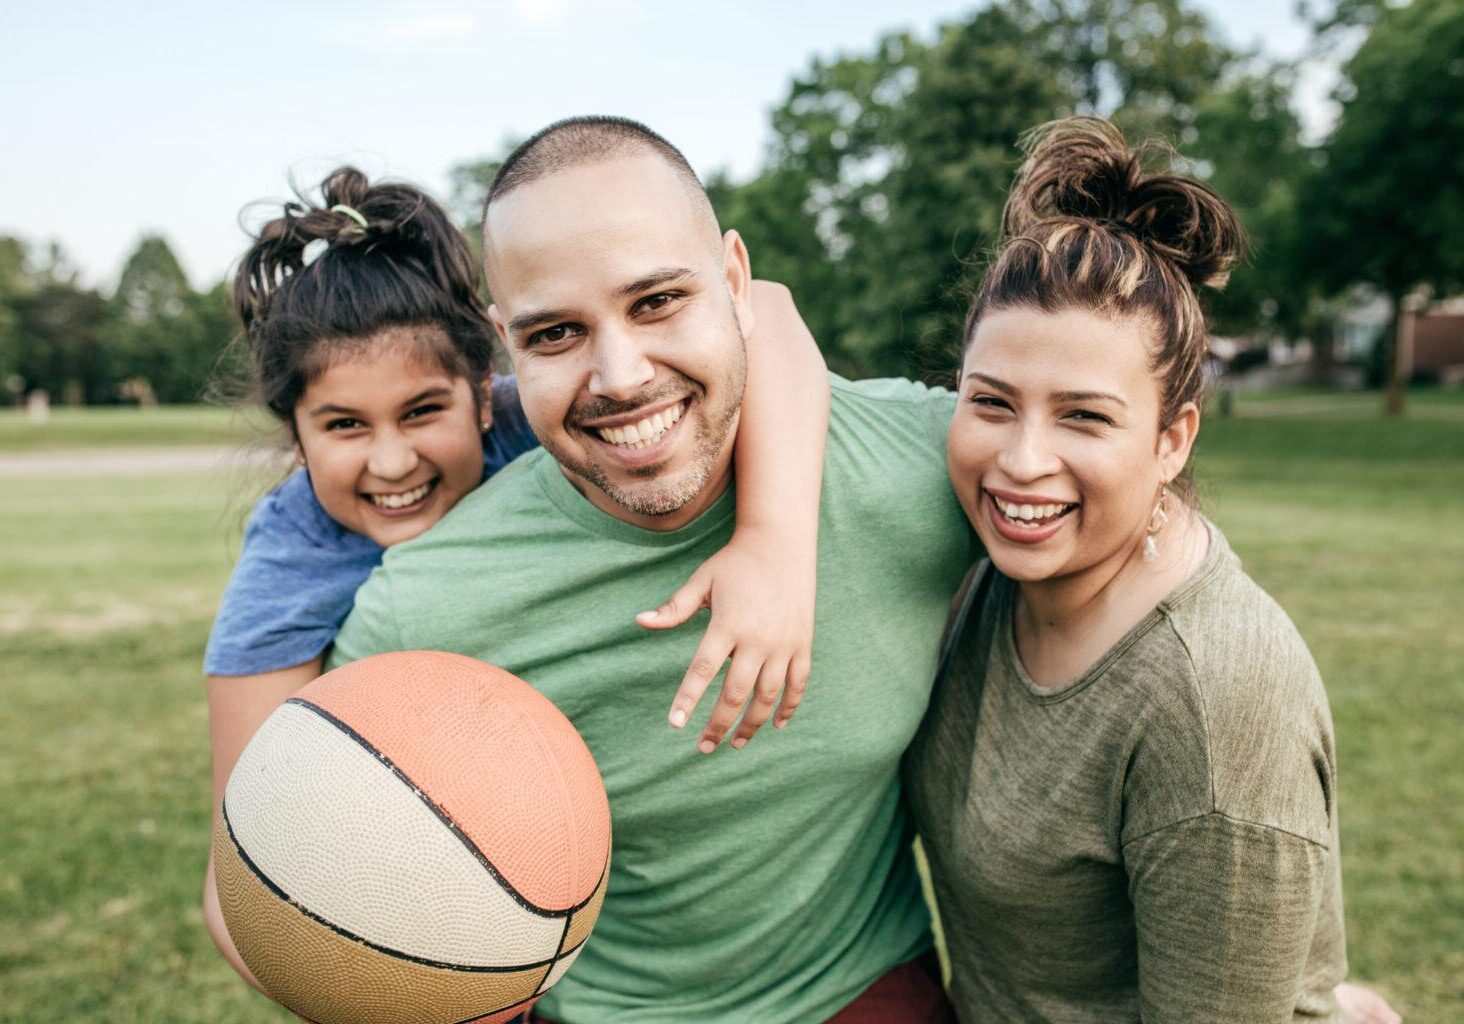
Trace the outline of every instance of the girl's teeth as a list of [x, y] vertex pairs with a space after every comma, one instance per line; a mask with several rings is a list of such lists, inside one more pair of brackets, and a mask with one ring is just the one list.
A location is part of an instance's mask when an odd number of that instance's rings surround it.
[[374, 494], [370, 496], [373, 503], [379, 507], [394, 509], [406, 507], [416, 503], [426, 496], [431, 487], [431, 481], [411, 491], [400, 494], [386, 495]]

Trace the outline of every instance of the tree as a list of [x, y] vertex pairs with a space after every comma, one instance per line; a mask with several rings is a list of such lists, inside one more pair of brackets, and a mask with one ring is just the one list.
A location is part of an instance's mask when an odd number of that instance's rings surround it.
[[789, 283], [832, 366], [845, 372], [925, 375], [949, 368], [975, 264], [998, 240], [1000, 210], [1020, 156], [1015, 144], [1024, 129], [1080, 109], [1110, 115], [1136, 138], [1156, 131], [1185, 136], [1192, 134], [1199, 105], [1235, 56], [1218, 42], [1204, 17], [1181, 0], [1004, 0], [942, 27], [929, 44], [904, 33], [886, 36], [867, 54], [814, 62], [773, 115], [775, 138], [767, 170], [743, 186], [718, 180], [712, 194], [725, 223], [744, 232], [758, 270]]
[[[1183, 151], [1205, 171], [1210, 184], [1233, 206], [1246, 228], [1251, 242], [1250, 260], [1236, 269], [1223, 292], [1208, 299], [1207, 307], [1220, 333], [1259, 333], [1291, 338], [1308, 332], [1312, 293], [1297, 254], [1297, 201], [1312, 155], [1302, 143], [1300, 121], [1291, 104], [1295, 80], [1290, 66], [1260, 64], [1247, 69], [1201, 102], [1195, 117], [1195, 142]], [[1329, 347], [1317, 345], [1319, 353]]]
[[1305, 194], [1300, 217], [1307, 233], [1306, 252], [1320, 282], [1334, 293], [1355, 282], [1368, 282], [1390, 297], [1394, 309], [1387, 334], [1389, 375], [1385, 409], [1390, 415], [1403, 413], [1407, 366], [1398, 331], [1405, 298], [1421, 286], [1443, 291], [1464, 285], [1464, 139], [1464, 5], [1455, 0], [1416, 0], [1407, 7], [1381, 9], [1370, 34], [1345, 66], [1341, 117], [1322, 150], [1325, 161]]

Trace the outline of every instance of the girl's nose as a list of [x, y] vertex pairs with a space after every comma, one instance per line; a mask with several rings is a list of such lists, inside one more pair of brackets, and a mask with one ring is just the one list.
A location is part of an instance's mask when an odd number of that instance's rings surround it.
[[381, 433], [373, 439], [368, 457], [367, 469], [374, 476], [384, 480], [400, 480], [408, 476], [416, 467], [419, 460], [414, 447], [401, 432], [393, 430]]

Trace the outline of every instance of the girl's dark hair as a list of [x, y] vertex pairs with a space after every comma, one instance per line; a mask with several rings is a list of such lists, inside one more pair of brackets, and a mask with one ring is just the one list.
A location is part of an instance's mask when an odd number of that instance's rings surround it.
[[[233, 283], [233, 300], [243, 326], [254, 398], [294, 431], [294, 408], [305, 388], [339, 355], [363, 352], [383, 330], [420, 328], [401, 339], [421, 347], [423, 356], [437, 361], [447, 373], [467, 378], [476, 388], [490, 376], [494, 331], [480, 293], [478, 269], [466, 238], [434, 200], [409, 184], [371, 183], [359, 170], [342, 166], [321, 182], [319, 204], [305, 197], [283, 204], [282, 215], [265, 223], [240, 264]], [[307, 247], [316, 257], [307, 263]]]
[[1144, 168], [1152, 157], [1171, 155], [1165, 147], [1151, 142], [1132, 150], [1116, 127], [1102, 118], [1077, 116], [1036, 127], [1022, 138], [1027, 157], [1016, 178], [1003, 211], [1003, 243], [986, 273], [966, 318], [964, 342], [969, 347], [982, 314], [1004, 308], [1028, 308], [1050, 313], [1077, 308], [1113, 315], [1138, 316], [1152, 324], [1156, 338], [1150, 366], [1161, 382], [1160, 427], [1169, 425], [1185, 402], [1202, 400], [1208, 337], [1196, 291], [1202, 286], [1221, 288], [1245, 250], [1244, 230], [1234, 212], [1211, 188], [1191, 178]]

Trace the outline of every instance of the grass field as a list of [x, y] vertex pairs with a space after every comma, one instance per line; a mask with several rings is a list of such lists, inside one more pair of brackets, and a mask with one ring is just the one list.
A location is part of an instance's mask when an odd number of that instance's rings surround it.
[[[209, 621], [229, 567], [248, 497], [238, 477], [159, 475], [140, 477], [0, 477], [0, 800], [0, 1022], [258, 1022], [292, 1020], [245, 988], [214, 953], [197, 910], [208, 818], [208, 758], [199, 663]], [[1464, 396], [1433, 395], [1405, 422], [1379, 420], [1376, 396], [1302, 395], [1239, 401], [1237, 418], [1207, 422], [1198, 467], [1205, 502], [1254, 576], [1283, 603], [1311, 644], [1329, 688], [1338, 736], [1347, 910], [1353, 975], [1377, 984], [1412, 1021], [1464, 1020], [1464, 774], [1459, 771], [1464, 692]], [[119, 410], [57, 416], [46, 439], [16, 433], [17, 423], [0, 421], [0, 451], [110, 444], [200, 443], [197, 430], [219, 430], [218, 443], [232, 442], [225, 413], [167, 409], [135, 424]]]

